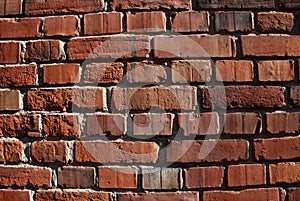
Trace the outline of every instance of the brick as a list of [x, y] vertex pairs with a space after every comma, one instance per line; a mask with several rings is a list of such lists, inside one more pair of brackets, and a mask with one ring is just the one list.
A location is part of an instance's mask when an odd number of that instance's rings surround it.
[[62, 47], [63, 43], [61, 41], [57, 40], [41, 40], [39, 41], [28, 42], [26, 45], [25, 61], [30, 61], [39, 62], [52, 61], [57, 61], [61, 59], [62, 57]]
[[184, 12], [180, 12], [172, 13], [170, 20], [171, 22], [171, 30], [174, 32], [208, 32], [209, 30], [210, 23], [209, 18], [209, 13], [206, 11], [182, 11]]
[[152, 108], [153, 107], [158, 107], [167, 110], [194, 110], [197, 103], [196, 98], [196, 92], [197, 92], [195, 87], [186, 87], [182, 88], [176, 87], [169, 88], [165, 87], [150, 87], [145, 88], [112, 88], [112, 104], [113, 110], [119, 111], [128, 110], [140, 110], [144, 111]]
[[0, 0], [0, 16], [13, 15], [17, 15], [22, 14], [22, 0]]
[[216, 72], [216, 78], [218, 81], [229, 82], [252, 82], [254, 78], [254, 66], [252, 61], [244, 60], [219, 60], [215, 62]]
[[32, 137], [41, 137], [41, 133], [40, 132], [41, 128], [39, 124], [40, 119], [40, 115], [8, 115], [10, 116], [5, 115], [1, 115], [0, 118], [0, 136], [5, 137], [23, 137], [27, 136]]
[[115, 142], [93, 141], [87, 141], [83, 142], [77, 141], [75, 144], [75, 161], [81, 163], [89, 162], [104, 163], [126, 163], [124, 164], [133, 163], [143, 163], [148, 164], [155, 163], [158, 158], [158, 145], [153, 142]]
[[173, 123], [174, 118], [175, 116], [174, 114], [166, 113], [158, 113], [156, 114], [135, 114], [133, 117], [133, 135], [147, 135], [145, 136], [151, 135], [149, 136], [156, 135], [172, 135]]
[[180, 192], [158, 192], [138, 193], [127, 193], [119, 194], [118, 199], [119, 197], [119, 201], [143, 201], [147, 200], [156, 201], [165, 201], [169, 200], [176, 201], [195, 201], [199, 200], [199, 193], [197, 192], [184, 192], [178, 191]]
[[253, 56], [257, 57], [264, 56], [279, 56], [283, 57], [290, 56], [299, 56], [300, 54], [300, 47], [294, 45], [298, 43], [299, 43], [300, 37], [296, 36], [285, 36], [265, 35], [261, 35], [257, 36], [241, 36], [242, 50], [243, 57], [244, 56]]
[[43, 123], [42, 121], [43, 129], [43, 133], [45, 136], [52, 137], [79, 137], [81, 133], [80, 128], [80, 117], [77, 115], [47, 115], [43, 117]]
[[[183, 141], [172, 141], [166, 148], [166, 161], [169, 162], [192, 163], [207, 162], [214, 162], [233, 161], [237, 161], [244, 160], [248, 159], [248, 142], [245, 140], [210, 140], [204, 141], [196, 140], [194, 141], [187, 140]], [[206, 148], [203, 150], [202, 146]]]
[[190, 10], [191, 8], [191, 2], [188, 0], [177, 0], [173, 1], [169, 0], [164, 1], [154, 0], [150, 2], [147, 0], [135, 1], [137, 0], [112, 0], [111, 2], [110, 0], [110, 5], [113, 10], [122, 10], [137, 9], [141, 9], [145, 10], [145, 9], [149, 10], [170, 9], [179, 9]]
[[6, 90], [4, 91], [0, 91], [0, 111], [17, 111], [22, 109], [22, 100], [21, 96], [20, 91], [14, 90]]
[[19, 20], [11, 19], [0, 19], [0, 38], [27, 38], [40, 37], [39, 29], [41, 22], [41, 18], [20, 18]]
[[261, 188], [257, 189], [249, 189], [238, 191], [205, 191], [203, 194], [203, 201], [210, 201], [231, 200], [235, 200], [252, 201], [254, 197], [256, 201], [264, 201], [269, 200], [276, 201], [280, 201], [284, 200], [285, 192], [283, 189], [279, 188]]
[[206, 8], [207, 9], [226, 8], [244, 8], [242, 9], [249, 8], [275, 8], [275, 3], [274, 1], [266, 0], [254, 1], [234, 0], [221, 0], [217, 1], [205, 0], [196, 0], [195, 3], [196, 9]]
[[20, 55], [21, 53], [21, 43], [19, 42], [1, 42], [0, 45], [0, 63], [6, 64], [11, 63], [17, 63], [21, 61]]
[[83, 60], [97, 58], [105, 58], [107, 59], [112, 58], [116, 59], [121, 58], [123, 59], [135, 57], [139, 58], [142, 57], [148, 57], [150, 53], [150, 42], [148, 36], [104, 36], [106, 37], [83, 38], [75, 38], [70, 40], [67, 44], [67, 51], [68, 59], [72, 61], [77, 60]]
[[219, 126], [218, 113], [213, 113], [207, 112], [205, 113], [194, 114], [190, 113], [182, 113], [178, 114], [178, 119], [179, 133], [181, 129], [183, 133], [185, 136], [194, 135], [192, 134], [199, 135], [205, 135], [218, 134], [219, 132]]
[[300, 138], [298, 137], [289, 137], [287, 138], [278, 138], [260, 139], [254, 140], [254, 147], [255, 159], [258, 160], [273, 160], [292, 159], [299, 158], [300, 156], [299, 148], [300, 146]]
[[123, 72], [124, 64], [119, 62], [115, 62], [111, 63], [95, 63], [87, 64], [84, 68], [83, 77], [84, 75], [84, 83], [87, 84], [93, 84], [97, 85], [98, 83], [101, 84], [116, 84], [120, 82], [118, 81], [121, 81], [123, 76]]
[[99, 185], [98, 183], [99, 188], [110, 189], [137, 189], [137, 181], [138, 169], [134, 167], [114, 167], [110, 166], [112, 167], [99, 167], [98, 169], [99, 181]]
[[24, 187], [29, 185], [35, 187], [42, 187], [47, 188], [51, 187], [51, 183], [52, 173], [50, 168], [40, 167], [29, 166], [25, 167], [13, 166], [1, 166], [0, 169], [0, 185], [3, 186], [9, 187], [13, 186]]
[[44, 21], [44, 32], [45, 36], [78, 36], [79, 34], [79, 18], [76, 16], [60, 16], [58, 17], [46, 17]]
[[6, 200], [4, 201], [12, 201], [16, 200], [21, 201], [29, 201], [31, 200], [30, 191], [26, 190], [0, 190], [0, 200], [2, 201]]
[[226, 134], [254, 134], [261, 131], [261, 118], [260, 114], [256, 113], [228, 113], [224, 115], [223, 133]]
[[68, 147], [67, 142], [57, 141], [36, 141], [32, 143], [31, 148], [31, 154], [34, 160], [40, 163], [55, 163], [53, 162], [67, 163], [69, 159], [68, 154]]
[[23, 151], [23, 144], [21, 141], [15, 140], [11, 140], [7, 141], [0, 141], [0, 151], [1, 149], [0, 157], [1, 155], [0, 160], [2, 162], [18, 162], [22, 161]]
[[222, 167], [218, 167], [214, 166], [216, 167], [199, 167], [189, 168], [184, 170], [185, 176], [185, 187], [189, 189], [194, 188], [208, 188], [221, 187], [223, 182], [224, 174], [224, 168]]
[[271, 164], [269, 165], [270, 177], [270, 182], [271, 184], [282, 183], [299, 183], [300, 181], [300, 163], [290, 162], [288, 162], [286, 163]]
[[177, 61], [172, 61], [171, 63], [172, 77], [172, 82], [175, 83], [198, 83], [207, 82], [211, 81], [212, 75], [212, 69], [211, 62], [208, 60], [187, 60], [189, 61], [184, 60], [181, 60]]
[[130, 13], [126, 14], [127, 32], [165, 32], [166, 30], [166, 18], [164, 12], [158, 11], [154, 11], [152, 12], [139, 12], [131, 14]]
[[300, 198], [300, 188], [290, 188], [288, 192], [288, 200], [291, 201], [298, 201]]
[[300, 106], [300, 86], [294, 86], [290, 88], [290, 99], [291, 99], [293, 104], [297, 106]]
[[102, 0], [91, 0], [87, 1], [79, 0], [62, 0], [58, 2], [54, 0], [44, 0], [40, 1], [29, 1], [25, 2], [25, 14], [28, 15], [46, 15], [50, 14], [67, 13], [73, 13], [90, 12], [101, 11], [104, 7], [104, 1]]
[[125, 135], [126, 131], [126, 119], [124, 115], [120, 114], [90, 114], [92, 115], [87, 115], [86, 126], [86, 132], [87, 136], [121, 136]]
[[294, 17], [293, 13], [279, 12], [260, 12], [258, 13], [257, 14], [257, 29], [261, 32], [266, 33], [270, 32], [277, 33], [290, 33], [292, 30], [294, 26]]
[[285, 106], [284, 97], [284, 88], [277, 86], [222, 86], [218, 86], [213, 88], [202, 88], [202, 103], [204, 108], [238, 108], [279, 108]]
[[114, 12], [112, 13], [106, 13], [88, 14], [84, 15], [84, 35], [95, 35], [112, 34], [121, 33], [122, 31], [122, 13], [120, 12]]
[[52, 85], [57, 84], [74, 84], [79, 82], [80, 78], [80, 65], [78, 64], [49, 64], [47, 65], [43, 65], [43, 83], [46, 84]]
[[219, 12], [215, 12], [215, 28], [217, 32], [227, 31], [228, 32], [251, 32], [253, 29], [253, 19], [254, 17], [252, 12], [246, 11], [217, 11]]
[[61, 186], [65, 188], [84, 188], [93, 187], [95, 183], [95, 169], [91, 167], [79, 167], [66, 166], [62, 167], [58, 167], [58, 186]]
[[266, 113], [266, 130], [271, 133], [273, 134], [290, 133], [298, 133], [300, 130], [300, 125], [299, 121], [300, 117], [300, 113], [298, 112], [283, 112], [281, 113]]
[[295, 0], [294, 1], [288, 0], [279, 0], [279, 4], [280, 8], [299, 8], [300, 6], [300, 5], [299, 1]]
[[294, 61], [290, 60], [275, 60], [271, 61], [260, 61], [256, 64], [258, 64], [258, 77], [259, 81], [290, 81], [294, 80]]
[[153, 40], [154, 57], [159, 58], [183, 58], [206, 57], [234, 57], [236, 54], [236, 47], [234, 39], [235, 38], [231, 36], [219, 35], [214, 36], [210, 35], [191, 35], [187, 36], [180, 35], [176, 36], [155, 36]]

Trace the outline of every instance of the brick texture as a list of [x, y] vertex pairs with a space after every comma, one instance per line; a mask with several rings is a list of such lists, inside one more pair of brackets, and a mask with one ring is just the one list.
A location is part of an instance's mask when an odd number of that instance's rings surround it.
[[57, 84], [71, 84], [78, 83], [80, 78], [79, 72], [80, 70], [80, 65], [78, 64], [53, 64], [51, 65], [43, 65], [43, 83], [46, 84], [52, 85]]
[[182, 11], [184, 12], [180, 12], [174, 13], [171, 17], [171, 30], [175, 32], [208, 32], [210, 23], [209, 18], [209, 13], [205, 11], [196, 12], [194, 11]]
[[263, 32], [268, 33], [266, 32], [281, 33], [288, 33], [292, 31], [294, 24], [294, 16], [292, 13], [278, 12], [259, 12], [257, 15], [257, 26], [260, 31]]
[[44, 162], [48, 163], [59, 162], [64, 163], [68, 162], [68, 146], [66, 142], [42, 141], [38, 142], [38, 141], [34, 142], [33, 142], [31, 146], [31, 152], [34, 160], [38, 162]]
[[142, 188], [145, 189], [149, 190], [162, 189], [179, 189], [180, 187], [180, 182], [179, 178], [180, 170], [177, 168], [148, 168], [150, 169], [144, 168], [142, 171]]
[[21, 43], [17, 42], [1, 42], [0, 45], [0, 63], [3, 64], [12, 63], [16, 63], [20, 62], [21, 58], [20, 59], [21, 49]]
[[20, 91], [13, 90], [9, 91], [10, 90], [6, 90], [4, 91], [0, 91], [0, 111], [17, 111], [22, 109], [21, 100], [22, 102]]
[[127, 31], [130, 32], [155, 32], [166, 31], [166, 18], [164, 13], [159, 11], [157, 12], [141, 12], [133, 14], [127, 14], [126, 18], [127, 20]]
[[24, 201], [30, 201], [30, 191], [26, 190], [1, 190], [0, 193], [0, 200], [4, 200], [11, 201], [15, 200]]
[[252, 31], [253, 27], [253, 14], [252, 12], [242, 11], [229, 11], [223, 12], [225, 11], [215, 12], [215, 28], [217, 32], [227, 31], [230, 32], [248, 32]]
[[290, 93], [290, 97], [294, 105], [299, 106], [300, 106], [300, 87], [298, 86], [293, 86], [292, 88], [291, 86]]
[[112, 194], [110, 193], [103, 192], [89, 191], [91, 192], [85, 191], [77, 191], [79, 190], [68, 191], [54, 190], [56, 191], [51, 190], [47, 191], [44, 190], [40, 191], [35, 195], [35, 201], [40, 201], [57, 200], [65, 201], [72, 200], [76, 201], [92, 199], [93, 200], [106, 201], [110, 201], [112, 198]]
[[40, 37], [39, 29], [41, 22], [41, 18], [21, 18], [21, 19], [17, 21], [13, 19], [0, 19], [0, 38], [31, 38], [36, 37], [36, 38]]
[[12, 1], [1, 0], [0, 3], [0, 16], [11, 15], [18, 15], [22, 13], [22, 0], [10, 0]]
[[23, 144], [22, 142], [17, 140], [12, 140], [14, 141], [0, 141], [0, 161], [3, 162], [18, 162], [22, 161], [23, 153]]
[[270, 173], [270, 182], [271, 184], [282, 183], [296, 183], [300, 181], [300, 175], [299, 171], [300, 167], [300, 163], [290, 162], [286, 163], [271, 164], [269, 167]]
[[191, 7], [191, 2], [187, 0], [181, 0], [169, 1], [171, 0], [164, 1], [154, 0], [150, 2], [146, 0], [137, 1], [135, 0], [124, 0], [126, 1], [120, 0], [113, 0], [110, 2], [110, 6], [111, 6], [113, 10], [119, 10], [138, 9], [149, 9], [153, 10], [164, 9], [190, 9]]
[[300, 199], [300, 189], [298, 188], [291, 188], [290, 190], [289, 188], [288, 196], [288, 200], [291, 201], [296, 201]]
[[59, 17], [49, 17], [45, 18], [44, 23], [44, 30], [45, 36], [78, 36], [79, 34], [79, 18], [76, 16], [63, 16]]
[[141, 194], [135, 193], [121, 194], [117, 197], [119, 197], [119, 201], [127, 201], [129, 200], [134, 201], [153, 200], [163, 200], [161, 201], [168, 200], [178, 201], [185, 200], [197, 200], [199, 199], [199, 195], [198, 192], [162, 192], [160, 193], [143, 193]]
[[267, 131], [273, 134], [288, 133], [298, 133], [299, 131], [299, 118], [300, 113], [296, 112], [290, 113], [285, 112], [281, 113], [267, 113], [266, 115]]
[[224, 168], [222, 167], [201, 167], [197, 168], [193, 168], [185, 169], [185, 186], [188, 188], [206, 188], [221, 187], [222, 183], [223, 183], [224, 173]]
[[259, 81], [290, 81], [294, 80], [294, 62], [291, 60], [278, 60], [276, 61], [259, 61], [258, 64], [258, 77]]
[[58, 168], [58, 185], [61, 186], [68, 188], [77, 188], [75, 187], [86, 188], [91, 187], [93, 186], [95, 182], [95, 177], [94, 179], [95, 172], [94, 168], [88, 167], [73, 167], [68, 166], [64, 167]]

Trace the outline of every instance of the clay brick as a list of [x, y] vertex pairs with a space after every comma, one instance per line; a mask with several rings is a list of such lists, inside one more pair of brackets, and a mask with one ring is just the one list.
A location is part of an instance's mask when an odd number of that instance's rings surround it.
[[154, 57], [159, 58], [183, 58], [206, 57], [234, 57], [236, 54], [236, 48], [234, 38], [235, 37], [222, 35], [222, 36], [218, 35], [214, 36], [210, 35], [194, 35], [186, 36], [180, 35], [178, 36], [155, 36], [153, 40]]
[[204, 8], [208, 9], [225, 8], [241, 8], [245, 9], [246, 8], [273, 8], [275, 7], [275, 3], [274, 1], [266, 0], [253, 1], [235, 0], [220, 0], [216, 1], [206, 0], [196, 0], [195, 3], [196, 8], [199, 9]]
[[99, 167], [98, 169], [99, 181], [99, 185], [98, 183], [99, 188], [112, 189], [112, 188], [117, 189], [137, 189], [137, 179], [138, 169], [134, 167], [114, 167], [110, 166], [112, 167]]
[[300, 200], [300, 188], [291, 188], [289, 189], [288, 190], [288, 200], [291, 201], [296, 201]]
[[278, 1], [280, 8], [299, 8], [300, 6], [300, 2], [296, 0], [290, 1], [292, 0], [279, 0], [279, 3]]
[[0, 45], [0, 63], [5, 64], [12, 63], [16, 63], [20, 62], [21, 58], [20, 59], [21, 49], [21, 43], [19, 42], [1, 42]]
[[148, 164], [155, 163], [158, 158], [158, 145], [153, 142], [115, 142], [93, 141], [80, 141], [82, 142], [77, 141], [75, 144], [75, 161], [81, 163], [89, 162], [104, 163], [120, 163], [124, 164], [133, 163], [143, 163]]
[[38, 1], [34, 0], [34, 1], [30, 0], [32, 1], [26, 1], [25, 4], [25, 14], [28, 15], [39, 15], [64, 13], [85, 12], [90, 12], [101, 11], [104, 7], [104, 1], [102, 0], [91, 0], [87, 1], [79, 0], [61, 0], [58, 2], [55, 0], [44, 0]]
[[22, 100], [21, 96], [20, 91], [12, 90], [6, 90], [4, 91], [0, 91], [0, 111], [17, 111], [22, 109]]
[[261, 32], [268, 33], [266, 32], [281, 33], [289, 33], [292, 31], [294, 24], [294, 17], [293, 13], [279, 12], [260, 12], [258, 13], [257, 14], [257, 29]]
[[112, 0], [111, 2], [110, 0], [110, 5], [113, 10], [120, 10], [139, 9], [144, 9], [142, 10], [148, 9], [152, 10], [167, 9], [179, 9], [190, 10], [191, 8], [191, 2], [188, 0], [172, 0], [174, 1], [168, 0], [164, 1], [156, 0], [151, 1], [151, 2], [147, 0], [142, 0], [138, 1], [134, 0]]
[[11, 19], [0, 19], [0, 38], [27, 38], [40, 37], [39, 29], [41, 22], [41, 18], [20, 18], [19, 20]]
[[273, 160], [292, 159], [299, 158], [300, 156], [299, 148], [300, 146], [300, 138], [298, 137], [289, 137], [285, 138], [278, 138], [260, 139], [254, 140], [254, 151], [256, 160]]
[[68, 59], [72, 61], [77, 60], [83, 60], [95, 58], [105, 58], [107, 59], [112, 58], [116, 59], [121, 58], [125, 59], [135, 57], [139, 58], [142, 57], [148, 57], [150, 53], [150, 42], [148, 36], [107, 36], [106, 37], [84, 38], [75, 38], [70, 40], [67, 44], [67, 51]]
[[133, 135], [147, 135], [145, 136], [152, 135], [172, 135], [173, 122], [174, 118], [174, 114], [161, 113], [155, 114], [151, 113], [153, 114], [135, 114], [133, 117]]
[[50, 64], [48, 65], [43, 65], [43, 83], [46, 84], [52, 85], [57, 84], [74, 84], [79, 82], [80, 78], [80, 65], [78, 64]]
[[41, 167], [27, 166], [29, 167], [9, 166], [1, 166], [0, 169], [0, 185], [3, 186], [9, 187], [13, 186], [24, 187], [30, 185], [36, 187], [43, 187], [47, 188], [51, 187], [51, 180], [52, 176], [51, 169], [49, 168]]
[[300, 130], [300, 125], [299, 121], [300, 117], [300, 113], [298, 112], [294, 112], [290, 113], [288, 112], [285, 112], [281, 113], [266, 113], [266, 130], [271, 133], [273, 134], [288, 133], [298, 133]]
[[293, 86], [292, 88], [291, 86], [290, 93], [290, 99], [291, 99], [293, 104], [297, 106], [300, 106], [300, 86]]
[[244, 60], [219, 60], [215, 62], [216, 72], [216, 78], [218, 81], [229, 82], [252, 82], [254, 78], [254, 66], [252, 61]]
[[79, 137], [81, 133], [80, 128], [80, 117], [77, 115], [47, 115], [43, 117], [43, 123], [42, 121], [43, 129], [43, 133], [45, 136], [54, 137]]
[[31, 200], [30, 191], [26, 190], [0, 190], [0, 200], [3, 201], [16, 201], [14, 200], [23, 201], [29, 201]]
[[172, 82], [175, 83], [196, 83], [207, 82], [211, 81], [212, 73], [212, 69], [211, 62], [208, 60], [187, 60], [189, 61], [184, 60], [181, 60], [177, 61], [172, 61], [171, 65], [172, 75]]
[[[192, 163], [209, 162], [235, 161], [246, 160], [248, 159], [248, 142], [245, 140], [214, 140], [204, 141], [196, 140], [194, 141], [187, 140], [183, 141], [172, 141], [166, 148], [166, 161], [169, 162]], [[205, 150], [201, 148], [205, 145]]]
[[300, 163], [290, 162], [288, 162], [286, 163], [270, 164], [269, 168], [270, 174], [270, 182], [271, 184], [282, 183], [299, 183], [300, 181]]
[[176, 201], [198, 201], [199, 199], [199, 193], [197, 192], [151, 192], [147, 193], [129, 193], [119, 194], [118, 199], [119, 197], [119, 201], [143, 201], [147, 200], [156, 201], [165, 201], [169, 200]]
[[126, 14], [127, 26], [127, 32], [165, 32], [166, 30], [166, 18], [164, 12], [158, 11], [154, 11], [152, 12], [141, 12], [130, 14]]
[[260, 114], [254, 113], [228, 113], [224, 115], [224, 119], [223, 132], [225, 134], [254, 134], [261, 131], [261, 118]]
[[208, 32], [209, 30], [210, 23], [209, 18], [209, 13], [206, 11], [184, 11], [182, 12], [172, 13], [171, 20], [170, 18], [171, 24], [171, 30], [174, 32]]
[[62, 167], [58, 167], [58, 186], [61, 186], [65, 188], [86, 188], [93, 187], [95, 183], [95, 169], [91, 167], [75, 167], [66, 166]]
[[224, 174], [224, 168], [222, 167], [216, 167], [211, 166], [213, 167], [201, 167], [189, 168], [184, 170], [185, 174], [185, 185], [188, 189], [195, 188], [208, 188], [221, 187], [223, 182]]
[[213, 88], [202, 88], [202, 103], [204, 108], [225, 108], [227, 105], [227, 108], [279, 108], [285, 106], [284, 97], [284, 87], [274, 86], [222, 86], [218, 86]]
[[241, 36], [242, 50], [243, 57], [244, 56], [253, 56], [257, 57], [264, 56], [279, 56], [283, 57], [290, 56], [299, 56], [300, 54], [300, 48], [299, 46], [295, 46], [295, 44], [298, 44], [300, 40], [300, 36], [285, 36], [265, 35], [261, 35], [257, 36]]
[[256, 64], [258, 64], [258, 77], [259, 81], [290, 81], [294, 80], [294, 61], [290, 60], [275, 60], [271, 61], [260, 61]]
[[62, 42], [58, 40], [43, 40], [39, 41], [27, 42], [26, 47], [25, 60], [28, 61], [40, 62], [51, 61], [57, 61], [61, 59], [62, 57]]
[[68, 154], [68, 147], [67, 142], [57, 141], [37, 141], [32, 143], [31, 148], [31, 154], [34, 160], [40, 163], [51, 163], [56, 162], [67, 163], [69, 159]]
[[18, 162], [22, 161], [23, 151], [23, 143], [20, 141], [16, 140], [13, 140], [9, 141], [0, 141], [0, 143], [1, 149], [0, 147], [1, 152], [0, 154], [1, 156], [0, 161], [3, 162]]
[[179, 129], [182, 129], [184, 135], [187, 136], [195, 134], [196, 135], [203, 135], [218, 134], [219, 132], [219, 123], [218, 114], [216, 113], [212, 113], [206, 112], [208, 113], [191, 114], [193, 113], [182, 113], [178, 114], [178, 123]]
[[88, 136], [121, 136], [125, 135], [126, 131], [126, 119], [124, 115], [120, 114], [90, 114], [92, 115], [87, 115], [86, 126], [87, 132], [86, 130]]
[[254, 17], [252, 12], [246, 11], [217, 11], [219, 12], [215, 12], [215, 28], [217, 32], [227, 31], [228, 32], [237, 32], [241, 31], [242, 32], [251, 32], [253, 29], [253, 19]]
[[22, 13], [22, 0], [0, 0], [0, 16], [15, 15], [23, 14]]
[[114, 12], [112, 13], [104, 13], [90, 14], [84, 15], [84, 35], [95, 35], [112, 34], [121, 33], [122, 31], [122, 13], [120, 12]]
[[45, 36], [78, 36], [79, 34], [79, 18], [76, 16], [59, 16], [57, 17], [46, 17], [44, 21], [44, 30]]

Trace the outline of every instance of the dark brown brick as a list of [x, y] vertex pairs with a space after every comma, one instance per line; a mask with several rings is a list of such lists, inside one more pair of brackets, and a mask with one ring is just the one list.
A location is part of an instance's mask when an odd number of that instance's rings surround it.
[[253, 29], [253, 19], [254, 17], [252, 12], [248, 11], [217, 11], [219, 12], [215, 12], [215, 28], [217, 32], [227, 31], [230, 32], [237, 32], [241, 31], [242, 32], [251, 32]]
[[290, 98], [292, 101], [294, 105], [299, 106], [300, 106], [300, 86], [293, 86], [292, 88], [291, 86], [290, 93]]

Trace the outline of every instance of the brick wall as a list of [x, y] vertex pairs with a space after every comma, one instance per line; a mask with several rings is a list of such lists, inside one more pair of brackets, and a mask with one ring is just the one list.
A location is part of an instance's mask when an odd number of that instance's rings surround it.
[[0, 0], [0, 201], [92, 200], [97, 201], [218, 201], [222, 200], [265, 201], [300, 201], [300, 195], [300, 107], [299, 65], [300, 57], [299, 0], [256, 1], [232, 0], [104, 0]]

